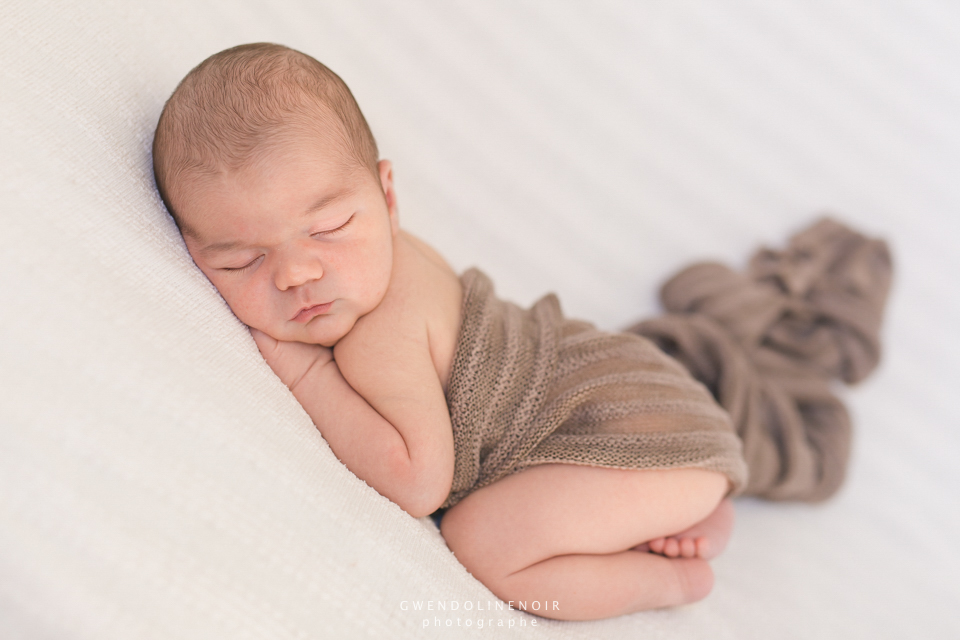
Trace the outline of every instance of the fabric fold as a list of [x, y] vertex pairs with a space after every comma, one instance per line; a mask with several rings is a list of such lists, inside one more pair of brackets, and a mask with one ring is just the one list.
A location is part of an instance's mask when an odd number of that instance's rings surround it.
[[833, 220], [824, 218], [792, 237], [784, 250], [760, 249], [742, 274], [716, 263], [699, 263], [681, 271], [664, 285], [660, 294], [668, 314], [630, 327], [629, 331], [648, 337], [704, 383], [729, 413], [742, 440], [750, 477], [743, 493], [775, 500], [821, 501], [836, 493], [845, 476], [852, 434], [849, 414], [830, 388], [833, 381], [859, 382], [877, 366], [881, 354], [879, 333], [892, 275], [891, 255], [885, 242], [866, 237]]

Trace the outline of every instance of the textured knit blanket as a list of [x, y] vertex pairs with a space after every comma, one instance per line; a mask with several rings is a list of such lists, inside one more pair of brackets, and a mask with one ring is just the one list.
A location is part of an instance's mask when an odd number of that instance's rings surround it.
[[703, 385], [650, 341], [635, 334], [602, 332], [588, 323], [563, 318], [556, 296], [547, 295], [527, 310], [496, 298], [491, 280], [474, 268], [460, 277], [464, 288], [463, 319], [447, 393], [454, 434], [455, 466], [452, 490], [443, 507], [450, 507], [471, 492], [528, 466], [547, 463], [562, 463], [632, 469], [658, 469], [698, 467], [727, 474], [736, 493], [745, 485], [746, 471], [740, 443], [729, 418]]
[[794, 237], [786, 251], [760, 250], [742, 275], [717, 264], [694, 265], [667, 282], [662, 293], [669, 315], [639, 324], [624, 333], [602, 332], [589, 323], [563, 318], [556, 296], [547, 295], [527, 310], [496, 298], [491, 280], [475, 268], [463, 273], [463, 318], [447, 394], [454, 432], [455, 466], [452, 490], [443, 507], [450, 507], [471, 492], [534, 464], [561, 463], [632, 469], [702, 468], [723, 473], [731, 480], [731, 494], [744, 493], [775, 499], [821, 500], [832, 494], [842, 482], [849, 452], [850, 422], [844, 407], [829, 391], [830, 378], [858, 381], [874, 367], [879, 357], [878, 330], [890, 279], [890, 257], [884, 242], [869, 239], [826, 219]]

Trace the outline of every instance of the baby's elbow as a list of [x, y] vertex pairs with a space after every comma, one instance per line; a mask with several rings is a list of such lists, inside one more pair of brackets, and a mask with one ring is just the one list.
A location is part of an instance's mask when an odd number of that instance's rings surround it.
[[439, 473], [436, 468], [419, 467], [415, 465], [408, 458], [404, 461], [399, 461], [395, 469], [397, 481], [395, 485], [398, 489], [393, 496], [388, 496], [402, 508], [415, 518], [426, 516], [437, 510], [445, 501], [450, 491], [452, 484], [452, 468], [447, 474], [446, 469]]
[[406, 505], [399, 505], [412, 516], [418, 518], [429, 515], [438, 509], [445, 501], [449, 494], [451, 482], [442, 483], [432, 480], [413, 484], [411, 493], [407, 496]]
[[436, 507], [426, 506], [429, 504], [433, 504], [432, 502], [428, 503], [423, 501], [415, 500], [406, 505], [399, 505], [409, 514], [415, 518], [419, 518], [427, 516], [434, 512], [443, 502], [436, 503]]
[[438, 500], [434, 499], [433, 496], [419, 492], [410, 492], [405, 495], [394, 497], [394, 502], [414, 518], [419, 518], [432, 514], [442, 503], [444, 499]]

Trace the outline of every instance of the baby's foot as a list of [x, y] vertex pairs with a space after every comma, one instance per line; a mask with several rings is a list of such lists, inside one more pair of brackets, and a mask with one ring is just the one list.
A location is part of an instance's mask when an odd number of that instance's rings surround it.
[[709, 560], [720, 554], [725, 548], [731, 535], [734, 519], [734, 509], [730, 499], [724, 499], [712, 513], [703, 520], [686, 530], [671, 536], [654, 539], [636, 548], [673, 558], [679, 557], [690, 558], [696, 557]]

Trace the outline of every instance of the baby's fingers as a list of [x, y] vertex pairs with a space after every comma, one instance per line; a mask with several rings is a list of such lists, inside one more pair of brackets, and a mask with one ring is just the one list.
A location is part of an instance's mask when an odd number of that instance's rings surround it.
[[250, 328], [250, 332], [267, 364], [285, 385], [293, 389], [310, 369], [317, 364], [323, 364], [332, 359], [332, 350], [320, 345], [278, 340], [254, 328]]

